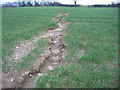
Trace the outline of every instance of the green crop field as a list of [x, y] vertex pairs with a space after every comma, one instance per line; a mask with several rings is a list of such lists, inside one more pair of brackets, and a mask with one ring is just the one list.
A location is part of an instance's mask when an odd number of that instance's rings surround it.
[[[61, 13], [67, 13], [69, 14], [65, 19], [64, 21], [69, 22], [71, 23], [68, 26], [65, 30], [66, 34], [63, 38], [64, 41], [67, 45], [67, 57], [66, 55], [67, 64], [64, 65], [47, 72], [48, 74], [49, 75], [38, 78], [36, 85], [37, 88], [41, 88], [46, 87], [46, 83], [48, 83], [49, 82], [52, 88], [64, 87], [77, 88], [99, 88], [118, 87], [118, 8], [97, 8], [89, 7], [91, 8], [85, 7], [24, 7], [22, 8], [2, 8], [2, 13], [2, 48], [3, 70], [5, 70], [7, 62], [9, 62], [6, 57], [11, 56], [13, 53], [13, 47], [18, 44], [19, 44], [20, 41], [29, 39], [35, 36], [38, 36], [45, 32], [48, 28], [53, 27], [57, 25], [52, 19], [54, 17], [60, 14]], [[16, 63], [16, 67], [18, 65], [18, 70], [21, 70], [25, 68], [32, 63], [31, 61], [35, 60], [39, 55], [42, 52], [38, 52], [38, 49], [43, 47], [49, 44], [47, 40], [41, 40], [37, 43], [39, 47], [35, 48], [29, 55], [25, 57], [23, 62], [20, 62]], [[80, 57], [80, 51], [82, 50], [85, 52], [81, 58]]]

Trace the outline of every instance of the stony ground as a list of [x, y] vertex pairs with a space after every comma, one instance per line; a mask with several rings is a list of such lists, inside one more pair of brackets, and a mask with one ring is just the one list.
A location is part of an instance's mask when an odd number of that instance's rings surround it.
[[[20, 46], [16, 46], [14, 52], [13, 56], [10, 59], [11, 63], [8, 64], [8, 71], [7, 73], [5, 72], [2, 73], [4, 77], [3, 78], [3, 88], [31, 88], [35, 87], [35, 85], [37, 78], [43, 75], [43, 73], [54, 68], [60, 66], [58, 65], [63, 65], [65, 62], [66, 61], [61, 59], [65, 59], [65, 56], [67, 53], [66, 49], [67, 45], [63, 42], [62, 37], [65, 33], [64, 31], [69, 23], [63, 21], [63, 18], [60, 18], [60, 17], [69, 15], [67, 14], [61, 13], [60, 15], [52, 19], [58, 24], [58, 27], [54, 28], [52, 28], [46, 32], [46, 33], [39, 37], [36, 37], [30, 40], [26, 40], [25, 42], [21, 42]], [[18, 59], [22, 59], [25, 56], [32, 50], [35, 48], [35, 44], [39, 39], [44, 38], [44, 39], [47, 38], [50, 37], [49, 42], [50, 40], [50, 45], [48, 46], [46, 46], [45, 50], [43, 52], [37, 60], [35, 60], [34, 65], [32, 65], [29, 69], [25, 70], [24, 71], [23, 73], [19, 75], [20, 74], [16, 71], [14, 72], [10, 72], [12, 70], [11, 69], [10, 66], [12, 62], [16, 62]], [[49, 87], [49, 83], [47, 86]]]

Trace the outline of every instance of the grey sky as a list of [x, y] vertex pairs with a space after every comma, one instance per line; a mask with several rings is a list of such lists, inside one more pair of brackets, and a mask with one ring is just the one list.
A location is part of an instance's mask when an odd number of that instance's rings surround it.
[[[116, 2], [120, 1], [120, 0], [77, 0], [77, 4], [85, 5], [98, 4], [109, 4], [114, 1], [115, 2]], [[56, 0], [59, 2], [65, 4], [74, 4], [73, 1], [74, 0]], [[0, 0], [0, 4], [3, 4], [7, 2], [13, 2], [17, 0]]]

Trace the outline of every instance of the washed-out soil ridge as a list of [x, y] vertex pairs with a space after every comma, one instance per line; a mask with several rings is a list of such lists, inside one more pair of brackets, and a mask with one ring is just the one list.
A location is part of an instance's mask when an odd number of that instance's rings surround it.
[[[63, 65], [65, 62], [65, 57], [67, 54], [66, 47], [67, 45], [62, 41], [62, 37], [64, 33], [63, 30], [67, 28], [68, 22], [64, 22], [63, 19], [65, 18], [59, 18], [62, 16], [67, 16], [68, 14], [61, 13], [60, 15], [52, 19], [56, 22], [57, 22], [58, 26], [58, 27], [48, 30], [47, 31], [47, 32], [40, 37], [39, 37], [35, 39], [33, 39], [35, 43], [36, 42], [41, 38], [46, 38], [50, 37], [50, 45], [46, 47], [42, 54], [41, 54], [37, 60], [35, 60], [34, 64], [30, 66], [27, 70], [24, 70], [22, 74], [18, 75], [20, 74], [16, 71], [13, 73], [11, 74], [2, 72], [3, 76], [3, 88], [31, 88], [35, 87], [35, 84], [38, 77], [43, 76], [43, 72], [44, 73], [49, 70], [53, 70], [54, 68], [60, 66], [58, 65]], [[32, 43], [28, 41], [28, 42], [29, 43], [24, 46], [26, 47]], [[20, 54], [17, 58], [17, 59], [20, 58]], [[30, 45], [34, 47], [34, 44]], [[19, 54], [21, 53], [22, 54], [22, 52], [21, 50]], [[29, 53], [28, 51], [26, 54]], [[21, 55], [22, 58], [23, 55]], [[49, 86], [50, 88], [50, 85]]]

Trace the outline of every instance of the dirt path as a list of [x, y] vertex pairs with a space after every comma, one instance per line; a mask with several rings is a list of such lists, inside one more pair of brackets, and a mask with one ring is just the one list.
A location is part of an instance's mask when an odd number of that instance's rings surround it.
[[[68, 46], [62, 41], [62, 37], [64, 33], [63, 30], [67, 28], [67, 26], [69, 23], [64, 22], [62, 17], [62, 19], [59, 17], [63, 16], [67, 16], [69, 14], [60, 14], [60, 15], [52, 19], [54, 20], [54, 21], [58, 23], [58, 27], [53, 29], [47, 30], [47, 32], [41, 36], [41, 38], [45, 38], [50, 37], [50, 44], [39, 57], [36, 61], [35, 59], [34, 65], [30, 66], [29, 69], [24, 70], [22, 74], [20, 76], [16, 71], [14, 74], [10, 75], [3, 73], [3, 87], [12, 88], [10, 87], [15, 88], [31, 88], [35, 87], [35, 85], [37, 78], [43, 75], [43, 73], [49, 70], [53, 70], [56, 67], [65, 63], [65, 60], [62, 59], [65, 59], [65, 55], [67, 54], [66, 50], [66, 46]], [[49, 84], [48, 87], [50, 87]], [[19, 53], [20, 54], [22, 51]], [[6, 79], [7, 77], [7, 81]]]

